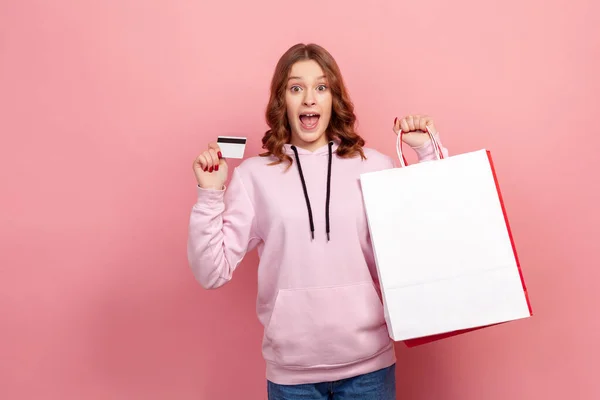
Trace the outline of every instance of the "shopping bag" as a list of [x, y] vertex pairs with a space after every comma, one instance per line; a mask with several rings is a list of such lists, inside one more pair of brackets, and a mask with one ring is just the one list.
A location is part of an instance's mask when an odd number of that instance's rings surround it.
[[409, 347], [498, 324], [530, 317], [532, 310], [490, 152], [484, 149], [445, 158], [437, 138], [429, 131], [437, 159], [408, 166], [402, 151], [402, 132], [396, 137], [396, 148], [401, 167], [362, 174], [360, 181], [381, 290], [385, 316], [391, 339], [405, 342]]

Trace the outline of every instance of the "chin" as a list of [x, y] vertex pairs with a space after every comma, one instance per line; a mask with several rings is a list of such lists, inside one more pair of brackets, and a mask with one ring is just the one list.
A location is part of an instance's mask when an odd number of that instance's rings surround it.
[[313, 143], [319, 141], [324, 135], [325, 137], [325, 132], [323, 131], [311, 132], [306, 132], [300, 131], [298, 135], [299, 138], [304, 142], [309, 143]]
[[327, 140], [326, 129], [323, 128], [321, 122], [313, 129], [309, 130], [305, 128], [300, 124], [297, 125], [295, 131], [295, 136], [303, 142], [306, 143], [314, 143], [320, 141], [324, 136], [326, 142]]

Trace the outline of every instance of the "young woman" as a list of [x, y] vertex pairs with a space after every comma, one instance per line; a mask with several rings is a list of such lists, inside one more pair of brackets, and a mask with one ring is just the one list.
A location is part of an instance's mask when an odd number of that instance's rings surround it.
[[[343, 399], [382, 400], [395, 399], [395, 352], [385, 321], [379, 285], [359, 181], [359, 174], [395, 167], [390, 157], [364, 146], [364, 141], [355, 130], [355, 113], [338, 67], [332, 56], [320, 46], [299, 44], [290, 48], [279, 60], [271, 84], [271, 94], [266, 113], [269, 129], [262, 139], [264, 154], [246, 159], [234, 170], [228, 188], [224, 185], [228, 176], [228, 167], [216, 143], [209, 144], [207, 149], [194, 160], [193, 169], [198, 183], [197, 201], [192, 208], [189, 228], [188, 259], [195, 278], [204, 288], [217, 288], [227, 283], [246, 253], [257, 247], [259, 256], [257, 314], [265, 330], [262, 349], [265, 358], [268, 395], [271, 400], [305, 399]], [[434, 160], [434, 149], [426, 130], [437, 136], [432, 119], [426, 116], [410, 115], [394, 121], [393, 129], [397, 134], [402, 129], [404, 142], [415, 150], [420, 161]]]

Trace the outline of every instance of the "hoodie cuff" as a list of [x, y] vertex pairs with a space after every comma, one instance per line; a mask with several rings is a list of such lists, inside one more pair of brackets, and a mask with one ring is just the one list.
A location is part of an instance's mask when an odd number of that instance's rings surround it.
[[[416, 147], [411, 147], [417, 154], [419, 160], [431, 160], [436, 159], [435, 147], [432, 140], [428, 140], [427, 142], [420, 146]], [[440, 145], [442, 152], [444, 152], [444, 148], [442, 143], [440, 139], [439, 133], [434, 135]]]
[[197, 203], [205, 206], [209, 206], [209, 207], [218, 205], [223, 203], [225, 191], [226, 187], [224, 186], [222, 190], [214, 189], [207, 189], [197, 186]]

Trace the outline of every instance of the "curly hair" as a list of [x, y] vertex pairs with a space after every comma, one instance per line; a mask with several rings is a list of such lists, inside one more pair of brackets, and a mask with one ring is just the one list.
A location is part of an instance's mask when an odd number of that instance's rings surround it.
[[292, 158], [284, 152], [284, 144], [289, 143], [291, 139], [291, 132], [286, 110], [285, 93], [288, 78], [293, 65], [298, 61], [313, 60], [317, 62], [323, 70], [327, 79], [332, 92], [332, 114], [326, 133], [329, 140], [339, 140], [339, 145], [336, 152], [339, 157], [346, 158], [354, 157], [358, 154], [366, 160], [363, 150], [365, 142], [363, 138], [357, 134], [355, 126], [356, 122], [354, 107], [343, 81], [339, 67], [330, 53], [321, 46], [314, 44], [304, 44], [300, 43], [291, 47], [282, 55], [277, 64], [271, 81], [270, 96], [266, 111], [266, 120], [269, 127], [262, 139], [262, 148], [268, 150], [259, 156], [274, 156], [277, 160], [270, 165], [279, 164], [285, 160], [292, 164]]

